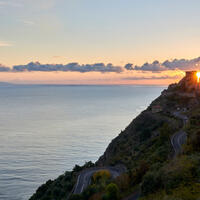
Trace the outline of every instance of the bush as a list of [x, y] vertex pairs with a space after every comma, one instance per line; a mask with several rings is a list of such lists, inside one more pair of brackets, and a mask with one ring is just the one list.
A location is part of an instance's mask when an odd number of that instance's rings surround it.
[[142, 195], [147, 195], [153, 193], [157, 191], [164, 186], [163, 185], [163, 184], [161, 176], [161, 171], [158, 172], [152, 171], [148, 172], [144, 177], [144, 178], [141, 189], [142, 189]]
[[98, 192], [97, 187], [96, 189], [96, 185], [89, 185], [91, 186], [87, 186], [89, 187], [85, 190], [84, 191], [82, 194], [82, 196], [84, 200], [88, 200], [91, 196]]
[[194, 151], [200, 151], [200, 131], [196, 132], [192, 137], [191, 140], [191, 144], [193, 148]]
[[95, 172], [92, 177], [94, 183], [101, 182], [99, 181], [105, 180], [103, 181], [110, 179], [111, 177], [111, 175], [109, 171], [107, 170], [101, 170], [96, 172]]
[[119, 190], [116, 184], [112, 183], [110, 183], [106, 188], [106, 194], [103, 196], [103, 200], [118, 200], [119, 198]]
[[133, 171], [131, 175], [131, 179], [133, 180], [133, 185], [138, 184], [142, 181], [143, 176], [145, 175], [149, 168], [149, 167], [148, 163], [142, 160], [137, 168]]
[[82, 167], [78, 165], [75, 165], [73, 169], [74, 172], [80, 172], [82, 169]]
[[115, 179], [115, 182], [121, 191], [126, 191], [130, 186], [130, 178], [128, 174], [123, 174], [119, 176]]
[[169, 136], [173, 133], [172, 127], [171, 129], [167, 123], [163, 125], [160, 129], [160, 138], [159, 139], [161, 144], [162, 144], [169, 140]]
[[191, 182], [197, 179], [198, 179], [198, 170], [199, 162], [197, 158], [195, 157], [181, 156], [181, 157], [168, 165], [165, 168], [165, 175], [164, 180], [165, 184], [165, 188], [168, 193], [172, 190], [178, 187], [182, 184], [188, 185]]

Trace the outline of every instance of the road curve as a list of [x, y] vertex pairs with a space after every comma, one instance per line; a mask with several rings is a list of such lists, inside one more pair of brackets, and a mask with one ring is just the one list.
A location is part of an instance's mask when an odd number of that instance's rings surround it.
[[[115, 178], [124, 172], [126, 170], [118, 167], [93, 167], [95, 168], [90, 168], [82, 171], [79, 175], [74, 189], [73, 194], [80, 194], [89, 186], [91, 182], [91, 178], [94, 173], [101, 170], [108, 170], [111, 174], [113, 178]], [[171, 143], [175, 152], [175, 156], [176, 155], [181, 152], [182, 146], [186, 141], [187, 137], [186, 131], [180, 130], [171, 137]], [[182, 114], [181, 114], [178, 112], [174, 112], [174, 116], [182, 120], [184, 125], [187, 123], [188, 119], [187, 117]], [[130, 196], [123, 200], [136, 200], [138, 199], [140, 195], [139, 193], [136, 193]]]
[[81, 194], [90, 184], [92, 175], [96, 172], [102, 170], [108, 170], [111, 174], [113, 178], [115, 178], [124, 172], [125, 172], [125, 169], [124, 169], [117, 167], [96, 167], [88, 169], [82, 171], [79, 175], [77, 181], [77, 182], [74, 189], [73, 194]]
[[[187, 135], [185, 131], [181, 130], [177, 132], [171, 137], [171, 143], [175, 152], [175, 156], [179, 153], [181, 152], [182, 146], [186, 141], [187, 137]], [[178, 112], [173, 112], [174, 116], [182, 120], [183, 122], [183, 126], [187, 123], [188, 119], [187, 116], [184, 115]], [[140, 196], [140, 192], [137, 192], [133, 194], [128, 197], [123, 199], [124, 200], [138, 200], [138, 199]]]
[[182, 146], [185, 142], [187, 138], [187, 136], [186, 132], [185, 132], [182, 130], [176, 133], [172, 136], [171, 141], [175, 154], [176, 155], [180, 153], [182, 148]]
[[[187, 133], [183, 130], [181, 130], [177, 132], [171, 137], [171, 143], [175, 153], [175, 156], [180, 153], [182, 149], [182, 145], [186, 142], [187, 137]], [[183, 121], [183, 125], [185, 125], [186, 124], [188, 120], [187, 116], [184, 115], [178, 112], [174, 112], [174, 114], [173, 112], [174, 116], [182, 120]]]

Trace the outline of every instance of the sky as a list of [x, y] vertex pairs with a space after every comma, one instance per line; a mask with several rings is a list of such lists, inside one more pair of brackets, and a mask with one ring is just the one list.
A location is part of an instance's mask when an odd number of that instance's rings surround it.
[[69, 84], [167, 84], [178, 81], [183, 75], [185, 70], [200, 69], [200, 36], [200, 1], [198, 0], [0, 0], [0, 81], [19, 83], [38, 83]]

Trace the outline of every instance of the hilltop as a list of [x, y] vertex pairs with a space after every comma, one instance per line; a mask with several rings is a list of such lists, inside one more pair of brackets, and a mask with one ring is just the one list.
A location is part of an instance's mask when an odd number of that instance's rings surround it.
[[[67, 172], [54, 181], [49, 180], [48, 182], [40, 187], [30, 200], [43, 200], [48, 199], [63, 200], [70, 196], [71, 199], [96, 200], [122, 199], [130, 195], [130, 199], [139, 199], [135, 197], [139, 195], [141, 200], [196, 200], [200, 198], [200, 120], [200, 89], [196, 74], [196, 72], [187, 72], [185, 77], [179, 83], [171, 85], [156, 99], [137, 117], [111, 142], [104, 153], [95, 164], [88, 162], [83, 167], [75, 166], [72, 172]], [[107, 171], [94, 175], [91, 181], [92, 185], [87, 188], [82, 194], [76, 195], [71, 195], [75, 184], [79, 175], [83, 169], [89, 170], [90, 168], [106, 166], [114, 166], [119, 164], [126, 167], [126, 171], [113, 180]]]

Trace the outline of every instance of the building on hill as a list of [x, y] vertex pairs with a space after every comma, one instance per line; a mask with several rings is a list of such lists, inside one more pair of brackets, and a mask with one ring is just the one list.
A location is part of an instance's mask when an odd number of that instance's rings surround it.
[[186, 71], [186, 78], [185, 76], [186, 83], [186, 87], [189, 89], [196, 89], [197, 85], [197, 71]]
[[198, 93], [200, 89], [200, 87], [197, 75], [197, 71], [186, 71], [186, 76], [179, 82], [179, 86], [182, 86], [180, 87], [185, 88], [185, 91], [188, 92], [194, 92]]
[[152, 113], [158, 113], [163, 111], [163, 108], [159, 105], [153, 105], [151, 109], [152, 111]]
[[197, 72], [198, 71], [186, 71], [186, 80], [193, 81], [197, 82], [197, 74], [196, 76]]

